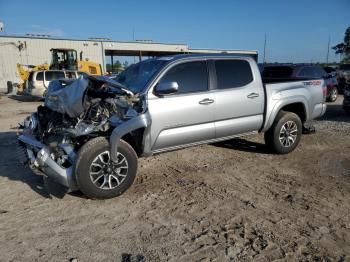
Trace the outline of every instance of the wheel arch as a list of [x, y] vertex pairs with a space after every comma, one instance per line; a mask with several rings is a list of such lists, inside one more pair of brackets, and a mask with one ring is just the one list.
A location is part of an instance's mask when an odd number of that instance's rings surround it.
[[263, 132], [268, 130], [272, 125], [278, 115], [279, 112], [284, 111], [295, 113], [297, 115], [298, 115], [301, 120], [302, 123], [305, 123], [309, 118], [309, 111], [307, 106], [307, 102], [302, 99], [297, 99], [288, 101], [281, 102], [276, 104], [271, 113], [270, 116], [266, 122], [264, 128], [263, 127]]
[[[124, 122], [118, 126], [114, 128], [111, 134], [110, 139], [110, 147], [111, 157], [114, 162], [117, 158], [118, 144], [119, 140], [124, 137], [131, 146], [135, 146], [134, 151], [142, 149], [142, 148], [137, 148], [137, 145], [141, 145], [141, 147], [144, 141], [143, 134], [145, 133], [137, 130], [144, 130], [150, 126], [151, 122], [150, 118], [147, 114], [143, 114]], [[142, 133], [141, 140], [142, 138], [142, 143], [138, 144], [139, 140], [139, 136], [135, 135], [141, 132]]]
[[123, 135], [120, 139], [121, 139], [128, 143], [134, 150], [138, 156], [139, 157], [142, 155], [143, 151], [143, 140], [145, 129], [144, 127], [137, 129]]
[[304, 123], [305, 123], [307, 118], [306, 109], [303, 103], [301, 102], [295, 102], [297, 103], [292, 103], [284, 106], [279, 110], [281, 111], [285, 111], [294, 113], [299, 116], [299, 117], [303, 124]]

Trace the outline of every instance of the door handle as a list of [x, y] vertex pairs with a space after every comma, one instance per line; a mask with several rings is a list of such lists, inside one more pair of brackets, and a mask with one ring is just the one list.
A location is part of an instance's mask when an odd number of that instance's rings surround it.
[[204, 99], [200, 101], [199, 100], [199, 104], [203, 105], [207, 105], [212, 103], [215, 101], [212, 99], [206, 98]]
[[259, 94], [257, 93], [249, 93], [251, 94], [247, 95], [247, 98], [253, 99], [259, 97]]

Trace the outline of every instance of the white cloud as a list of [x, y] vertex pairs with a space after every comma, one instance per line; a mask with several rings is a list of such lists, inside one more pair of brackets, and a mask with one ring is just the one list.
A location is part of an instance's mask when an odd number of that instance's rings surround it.
[[62, 29], [56, 28], [52, 28], [44, 27], [40, 25], [34, 24], [27, 26], [29, 32], [26, 33], [34, 34], [49, 35], [59, 37], [64, 36], [64, 32]]

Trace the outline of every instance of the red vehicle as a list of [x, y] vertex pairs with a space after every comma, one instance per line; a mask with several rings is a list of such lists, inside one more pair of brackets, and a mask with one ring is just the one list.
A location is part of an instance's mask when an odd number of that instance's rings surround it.
[[336, 76], [332, 74], [327, 73], [321, 66], [310, 64], [268, 64], [263, 66], [262, 72], [262, 76], [266, 79], [276, 80], [289, 79], [294, 80], [292, 79], [299, 80], [305, 79], [316, 78], [314, 79], [324, 78], [327, 85], [327, 93], [326, 98], [328, 102], [333, 102], [337, 100], [338, 94], [338, 82]]

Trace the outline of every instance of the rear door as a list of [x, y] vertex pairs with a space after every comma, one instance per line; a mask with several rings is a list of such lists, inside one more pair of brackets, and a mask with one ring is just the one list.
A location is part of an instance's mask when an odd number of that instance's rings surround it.
[[54, 80], [63, 79], [65, 78], [65, 75], [64, 71], [45, 71], [44, 84], [47, 89], [48, 87], [50, 82]]
[[209, 82], [206, 61], [188, 61], [175, 65], [167, 70], [158, 82], [178, 82], [179, 89], [177, 93], [160, 97], [155, 96], [151, 90], [148, 96], [148, 107], [152, 120], [151, 136], [153, 141], [152, 151], [158, 151], [170, 148], [196, 143], [214, 138], [215, 134], [214, 122], [214, 111], [215, 105], [214, 98], [214, 94], [208, 90]]
[[265, 98], [260, 75], [258, 72], [253, 73], [252, 68], [253, 61], [243, 59], [233, 59], [215, 60], [210, 63], [214, 66], [216, 74], [216, 86], [215, 97], [216, 107], [214, 115], [215, 119], [215, 126], [216, 138], [221, 138], [259, 130], [263, 124], [264, 102]]

